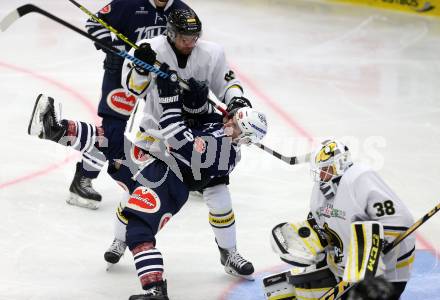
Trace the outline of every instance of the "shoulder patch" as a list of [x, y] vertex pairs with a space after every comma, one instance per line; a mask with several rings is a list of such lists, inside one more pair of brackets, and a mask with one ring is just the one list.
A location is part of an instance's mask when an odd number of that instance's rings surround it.
[[194, 150], [199, 153], [202, 154], [206, 151], [206, 142], [200, 137], [196, 137], [194, 141]]
[[111, 12], [111, 4], [109, 4], [107, 5], [100, 10], [100, 13], [103, 14], [107, 14]]

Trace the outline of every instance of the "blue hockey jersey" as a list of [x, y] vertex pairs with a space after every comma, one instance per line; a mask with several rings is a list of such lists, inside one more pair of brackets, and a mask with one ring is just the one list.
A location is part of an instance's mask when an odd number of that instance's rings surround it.
[[[167, 4], [164, 8], [156, 8], [153, 0], [114, 0], [99, 11], [96, 15], [128, 38], [131, 42], [135, 43], [143, 39], [151, 38], [161, 34], [165, 31], [168, 14], [173, 10], [179, 8], [188, 8], [188, 6], [179, 0], [169, 0]], [[131, 48], [119, 39], [112, 40], [110, 31], [91, 18], [86, 22], [86, 28], [88, 33], [105, 42], [110, 43], [115, 46], [124, 46], [127, 51]]]
[[[156, 8], [155, 4], [153, 0], [114, 0], [99, 11], [96, 15], [106, 23], [114, 28], [128, 39], [131, 43], [135, 43], [143, 39], [157, 36], [163, 33], [166, 28], [167, 18], [170, 12], [179, 8], [187, 8], [188, 6], [179, 0], [169, 0], [167, 4], [164, 8]], [[101, 89], [101, 99], [98, 108], [98, 115], [104, 118], [109, 117], [118, 119], [127, 120], [134, 106], [136, 101], [135, 97], [130, 95], [125, 92], [121, 85], [121, 71], [123, 62], [123, 58], [108, 52], [104, 61], [104, 68], [105, 72]], [[113, 39], [111, 32], [98, 22], [90, 18], [86, 23], [86, 28], [88, 33], [105, 43], [113, 46], [119, 49], [128, 51], [131, 48], [125, 42], [117, 38]]]
[[[231, 173], [240, 159], [240, 147], [232, 142], [231, 138], [225, 135], [221, 116], [212, 120], [205, 119], [199, 126], [189, 128], [184, 119], [181, 110], [176, 108], [164, 109], [161, 118], [159, 122], [162, 133], [169, 148], [168, 149], [169, 156], [166, 155], [158, 158], [167, 163], [178, 177], [187, 185], [190, 190], [198, 190], [204, 188], [213, 178], [225, 176]], [[214, 114], [200, 115], [199, 118], [209, 118]]]

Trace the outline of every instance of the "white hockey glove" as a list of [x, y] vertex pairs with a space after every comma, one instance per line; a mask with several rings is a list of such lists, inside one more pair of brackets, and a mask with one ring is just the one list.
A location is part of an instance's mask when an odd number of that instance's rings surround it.
[[271, 244], [273, 251], [279, 255], [282, 260], [295, 266], [303, 267], [315, 264], [320, 261], [325, 257], [324, 249], [325, 245], [323, 245], [317, 233], [307, 221], [295, 223], [282, 223], [276, 226], [272, 229], [271, 240]]

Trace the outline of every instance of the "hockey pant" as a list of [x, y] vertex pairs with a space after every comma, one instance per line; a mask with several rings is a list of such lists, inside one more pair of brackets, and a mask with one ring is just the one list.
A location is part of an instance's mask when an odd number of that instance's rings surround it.
[[[104, 144], [99, 148], [105, 148], [105, 154], [96, 148], [93, 148], [88, 151], [87, 150], [83, 152], [81, 168], [81, 172], [84, 176], [92, 179], [97, 177], [104, 166], [107, 160], [111, 160], [120, 157], [123, 151], [124, 133], [126, 121], [112, 117], [104, 117], [102, 121], [102, 128], [106, 139]], [[87, 133], [82, 130], [81, 135], [87, 135]]]
[[158, 231], [163, 228], [170, 218], [178, 212], [188, 199], [189, 191], [183, 183], [169, 168], [164, 162], [152, 158], [138, 175], [149, 182], [158, 184], [150, 184], [149, 187], [141, 184], [137, 179], [134, 190], [132, 192], [123, 211], [123, 215], [127, 218], [126, 235], [126, 243], [133, 254], [136, 269], [143, 289], [147, 289], [158, 282], [162, 281], [163, 267], [163, 259], [159, 250], [155, 247], [156, 243], [155, 236]]
[[[121, 72], [113, 72], [106, 70], [104, 74], [101, 90], [101, 97], [98, 108], [98, 114], [102, 119], [102, 126], [106, 134], [109, 151], [107, 158], [111, 159], [116, 157], [111, 152], [118, 152], [122, 146], [124, 132], [127, 120], [136, 103], [136, 97], [126, 94], [121, 85]], [[82, 159], [82, 167], [81, 171], [83, 175], [89, 178], [96, 178], [104, 165], [106, 161], [103, 154], [96, 151], [84, 151]]]

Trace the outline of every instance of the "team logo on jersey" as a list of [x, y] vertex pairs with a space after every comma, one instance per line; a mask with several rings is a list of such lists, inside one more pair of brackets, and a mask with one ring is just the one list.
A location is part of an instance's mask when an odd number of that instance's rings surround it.
[[128, 207], [135, 210], [147, 213], [153, 213], [157, 212], [160, 208], [161, 204], [159, 197], [153, 190], [147, 187], [137, 187], [131, 195], [128, 201], [127, 206]]
[[194, 150], [199, 153], [202, 154], [206, 151], [206, 142], [200, 137], [196, 137], [194, 141]]
[[323, 216], [327, 218], [333, 218], [331, 217], [338, 218], [345, 220], [346, 215], [345, 211], [344, 211], [340, 209], [334, 208], [332, 204], [327, 204], [327, 205], [319, 207], [316, 212], [319, 218]]
[[166, 214], [162, 215], [161, 219], [160, 219], [158, 231], [162, 229], [168, 222], [171, 219], [172, 215], [171, 213], [164, 213]]
[[111, 12], [111, 5], [109, 4], [107, 5], [100, 10], [100, 13], [105, 14], [107, 14]]
[[125, 89], [120, 88], [122, 89], [116, 89], [110, 92], [107, 97], [107, 103], [110, 108], [116, 112], [123, 115], [129, 116], [134, 108], [136, 103], [136, 97], [132, 95], [127, 95], [124, 90]]

